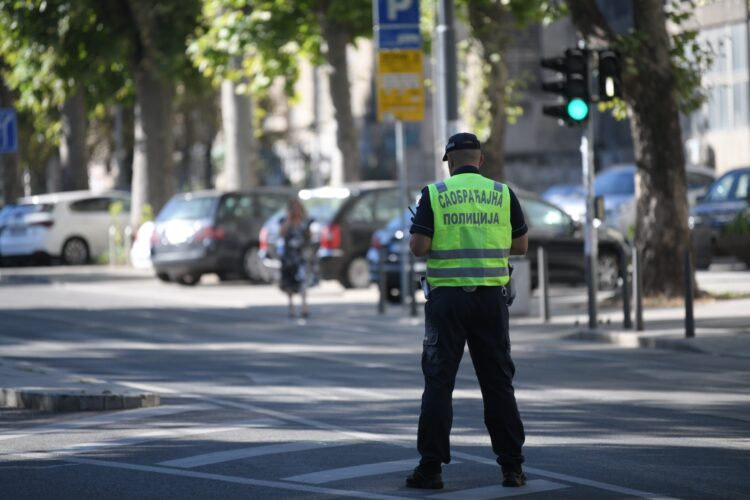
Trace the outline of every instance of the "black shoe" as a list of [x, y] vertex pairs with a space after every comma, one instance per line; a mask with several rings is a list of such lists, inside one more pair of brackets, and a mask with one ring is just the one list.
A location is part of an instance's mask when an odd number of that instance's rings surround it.
[[516, 469], [502, 468], [503, 478], [502, 487], [520, 487], [526, 484], [526, 476], [520, 468]]
[[440, 472], [434, 473], [425, 473], [419, 466], [414, 469], [411, 475], [408, 476], [406, 480], [406, 486], [410, 488], [429, 489], [442, 489], [443, 487], [442, 476]]

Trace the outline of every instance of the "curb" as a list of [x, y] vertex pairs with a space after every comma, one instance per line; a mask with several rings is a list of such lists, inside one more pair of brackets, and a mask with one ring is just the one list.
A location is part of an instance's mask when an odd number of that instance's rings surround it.
[[71, 391], [46, 391], [2, 388], [0, 392], [0, 407], [60, 412], [67, 411], [98, 411], [121, 410], [159, 406], [160, 402], [160, 396], [154, 393], [134, 394], [115, 394], [105, 390], [99, 394], [88, 394], [84, 391], [77, 392]]
[[590, 330], [580, 330], [565, 337], [565, 339], [572, 340], [582, 340], [609, 343], [623, 347], [634, 348], [651, 348], [664, 349], [695, 353], [706, 353], [706, 351], [694, 345], [690, 344], [688, 339], [682, 339], [662, 338], [650, 336], [643, 336], [633, 333], [611, 332], [605, 332]]

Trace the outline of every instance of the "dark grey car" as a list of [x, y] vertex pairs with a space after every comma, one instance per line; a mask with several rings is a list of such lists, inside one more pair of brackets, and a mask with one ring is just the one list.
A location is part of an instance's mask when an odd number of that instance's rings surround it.
[[695, 266], [699, 269], [707, 269], [715, 256], [733, 256], [750, 266], [750, 167], [736, 169], [726, 173], [714, 182], [708, 189], [705, 196], [699, 199], [698, 204], [691, 210], [690, 223], [692, 230], [692, 246]]
[[176, 281], [182, 284], [191, 285], [197, 283], [203, 274], [216, 273], [222, 281], [237, 278], [249, 279], [254, 282], [266, 282], [270, 279], [258, 256], [259, 232], [264, 221], [286, 203], [293, 191], [282, 188], [259, 188], [251, 191], [235, 192], [222, 192], [210, 191], [178, 194], [174, 196], [160, 212], [156, 219], [151, 245], [151, 257], [157, 276], [164, 281]]
[[[523, 209], [528, 229], [529, 248], [527, 254], [530, 263], [532, 288], [537, 286], [537, 249], [542, 246], [546, 249], [551, 283], [579, 283], [584, 281], [584, 238], [581, 224], [575, 221], [560, 208], [529, 192], [514, 188]], [[385, 248], [385, 271], [387, 298], [394, 302], [400, 300], [400, 258], [401, 247], [408, 239], [400, 218], [396, 217], [386, 227], [374, 233], [368, 258], [371, 268], [371, 280], [376, 283], [379, 278], [379, 248]], [[630, 249], [623, 235], [615, 229], [603, 226], [598, 229], [598, 265], [599, 287], [606, 290], [616, 289], [621, 283], [624, 273], [620, 266], [620, 259], [630, 259]], [[416, 258], [415, 263], [415, 271], [418, 276], [425, 273], [426, 258]]]

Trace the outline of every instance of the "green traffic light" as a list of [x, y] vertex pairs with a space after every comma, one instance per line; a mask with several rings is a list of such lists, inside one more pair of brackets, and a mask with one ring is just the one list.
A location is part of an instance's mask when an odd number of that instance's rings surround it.
[[581, 121], [585, 119], [588, 115], [589, 111], [589, 107], [587, 103], [583, 100], [579, 98], [574, 98], [568, 102], [567, 107], [567, 111], [568, 115], [572, 120], [577, 121]]

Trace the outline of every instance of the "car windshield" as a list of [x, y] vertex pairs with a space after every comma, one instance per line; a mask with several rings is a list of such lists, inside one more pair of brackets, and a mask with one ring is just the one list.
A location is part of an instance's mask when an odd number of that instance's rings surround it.
[[[384, 229], [390, 232], [394, 232], [403, 228], [402, 222], [404, 217], [399, 216], [391, 219], [388, 223]], [[406, 215], [407, 225], [408, 227], [413, 216], [409, 210], [404, 211], [404, 213]]]
[[309, 217], [313, 218], [319, 222], [327, 222], [332, 219], [345, 200], [344, 198], [312, 197], [307, 199], [302, 200]]
[[634, 171], [626, 169], [622, 170], [618, 169], [601, 172], [596, 178], [594, 184], [594, 190], [597, 195], [631, 195], [635, 193], [634, 184]]
[[553, 197], [574, 196], [583, 195], [584, 191], [583, 186], [575, 184], [568, 185], [562, 185], [554, 186], [546, 190], [543, 194], [544, 197]]
[[216, 198], [212, 197], [177, 197], [169, 201], [166, 206], [162, 209], [157, 218], [159, 222], [170, 220], [195, 220], [209, 218], [214, 214], [216, 205]]

